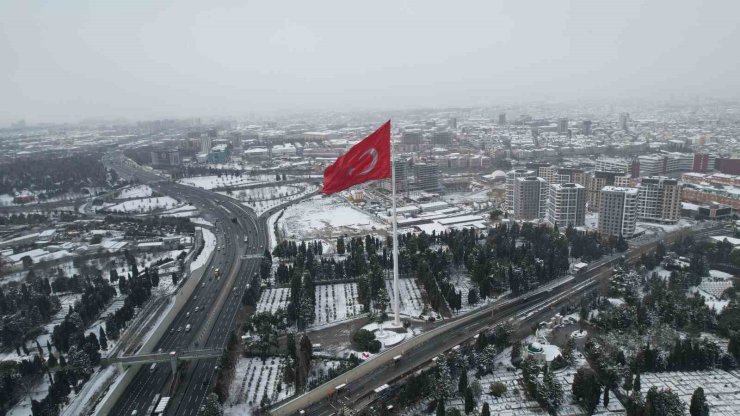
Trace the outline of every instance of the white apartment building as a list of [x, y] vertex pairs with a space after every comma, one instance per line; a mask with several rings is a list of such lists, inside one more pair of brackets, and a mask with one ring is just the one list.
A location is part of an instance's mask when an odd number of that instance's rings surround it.
[[680, 197], [681, 191], [677, 180], [665, 177], [650, 177], [642, 179], [639, 187], [637, 216], [639, 220], [644, 221], [666, 223], [673, 223], [679, 221], [681, 208]]
[[601, 203], [599, 211], [598, 225], [598, 229], [601, 234], [607, 236], [630, 238], [634, 235], [637, 218], [637, 211], [638, 189], [633, 188], [610, 186], [604, 186], [601, 191]]
[[510, 171], [506, 173], [506, 209], [513, 212], [516, 207], [515, 187], [516, 179], [520, 177], [536, 176], [536, 172], [532, 170], [520, 169], [516, 169]]
[[570, 225], [575, 227], [584, 225], [585, 221], [586, 197], [586, 190], [584, 186], [576, 183], [569, 183], [561, 184], [557, 183], [549, 185], [549, 195], [547, 205], [547, 219], [550, 223], [559, 227], [564, 228]]
[[532, 176], [520, 177], [516, 179], [514, 189], [514, 205], [513, 214], [515, 219], [526, 220], [544, 219], [547, 211], [548, 188], [548, 184], [543, 178]]

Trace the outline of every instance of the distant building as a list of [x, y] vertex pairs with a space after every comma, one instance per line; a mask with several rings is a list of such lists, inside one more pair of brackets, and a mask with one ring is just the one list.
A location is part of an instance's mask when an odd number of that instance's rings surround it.
[[181, 164], [180, 153], [178, 149], [161, 149], [151, 151], [151, 162], [153, 166], [177, 166]]
[[629, 172], [631, 164], [630, 160], [619, 158], [598, 158], [596, 161], [595, 171], [599, 171], [618, 172], [625, 173]]
[[435, 163], [420, 163], [414, 165], [415, 175], [415, 189], [431, 192], [438, 192], [441, 188], [441, 178], [439, 166]]
[[601, 234], [607, 236], [630, 238], [634, 235], [637, 218], [637, 208], [638, 188], [633, 188], [606, 186], [600, 191], [601, 195], [601, 205], [599, 210], [598, 225], [598, 229]]
[[570, 225], [575, 227], [584, 225], [585, 221], [586, 199], [586, 194], [585, 187], [579, 184], [573, 183], [557, 183], [549, 185], [549, 195], [547, 205], [547, 219], [550, 223], [559, 227], [564, 228]]
[[647, 178], [643, 178], [639, 186], [637, 215], [640, 220], [644, 221], [665, 223], [664, 222], [672, 223], [679, 221], [681, 206], [680, 202], [681, 196], [681, 191], [677, 180], [664, 177], [651, 177]]
[[582, 123], [581, 129], [581, 133], [584, 135], [589, 136], [592, 134], [592, 121], [590, 120], [584, 120]]
[[211, 149], [212, 145], [212, 137], [209, 135], [202, 135], [200, 139], [200, 152], [203, 153], [209, 153]]
[[586, 173], [582, 169], [574, 168], [559, 168], [555, 171], [555, 175], [550, 183], [557, 183], [561, 184], [570, 183], [575, 183], [584, 186], [586, 185]]
[[720, 158], [715, 159], [715, 169], [723, 173], [733, 175], [740, 175], [740, 159]]
[[692, 171], [695, 172], [701, 172], [703, 173], [709, 171], [709, 166], [710, 158], [709, 154], [703, 153], [695, 153], [693, 158], [693, 162]]
[[625, 131], [629, 131], [629, 123], [630, 117], [629, 113], [624, 112], [620, 114], [619, 121], [619, 125], [621, 130]]
[[457, 129], [457, 118], [455, 117], [448, 119], [448, 127], [449, 127], [454, 130], [455, 129]]
[[400, 142], [400, 146], [402, 151], [409, 152], [419, 151], [423, 140], [423, 136], [420, 131], [412, 130], [408, 130], [403, 132]]
[[561, 118], [559, 119], [558, 120], [558, 133], [561, 134], [567, 134], [569, 130], [568, 128], [569, 122], [567, 118]]
[[448, 145], [452, 143], [453, 133], [449, 131], [439, 131], [432, 134], [431, 139], [431, 143], [436, 146], [441, 145]]
[[515, 200], [513, 214], [515, 219], [526, 220], [544, 219], [546, 215], [548, 195], [548, 186], [546, 181], [539, 177], [530, 176], [526, 177], [518, 177], [515, 182], [514, 198]]
[[213, 147], [208, 154], [207, 159], [208, 163], [212, 163], [216, 164], [225, 163], [228, 161], [230, 154], [230, 147], [225, 144], [221, 144]]
[[498, 114], [498, 124], [501, 125], [506, 125], [506, 113], [502, 113], [504, 112]]

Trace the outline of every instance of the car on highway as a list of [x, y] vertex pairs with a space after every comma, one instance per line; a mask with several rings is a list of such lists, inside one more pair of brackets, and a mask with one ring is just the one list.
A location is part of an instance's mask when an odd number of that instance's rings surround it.
[[199, 311], [199, 307], [197, 305], [195, 308], [195, 312], [198, 312]]
[[177, 330], [177, 332], [181, 332], [182, 331], [182, 327], [178, 327]]
[[185, 332], [189, 332], [191, 328], [191, 325], [189, 324], [187, 324], [185, 328]]
[[186, 314], [186, 318], [189, 318], [191, 314], [192, 313], [188, 312]]

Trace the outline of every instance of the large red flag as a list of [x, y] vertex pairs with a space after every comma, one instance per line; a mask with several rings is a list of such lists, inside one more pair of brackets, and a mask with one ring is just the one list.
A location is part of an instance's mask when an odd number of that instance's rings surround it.
[[345, 154], [341, 156], [331, 165], [325, 169], [324, 173], [322, 194], [331, 194], [341, 191], [355, 185], [372, 180], [391, 178], [391, 152], [390, 119], [373, 133], [349, 149]]

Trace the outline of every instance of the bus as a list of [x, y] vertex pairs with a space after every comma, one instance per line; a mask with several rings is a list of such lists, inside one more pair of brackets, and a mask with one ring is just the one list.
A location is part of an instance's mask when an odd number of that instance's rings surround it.
[[386, 391], [390, 386], [387, 384], [383, 384], [382, 386], [378, 387], [376, 387], [373, 391], [375, 394], [377, 396]]
[[153, 412], [156, 406], [160, 399], [161, 396], [158, 392], [154, 397], [150, 405], [147, 410], [146, 415], [150, 415], [154, 413]]
[[153, 412], [152, 415], [164, 415], [168, 404], [170, 400], [170, 397], [162, 397]]
[[396, 365], [401, 360], [403, 356], [402, 355], [398, 355], [393, 357], [393, 364]]

